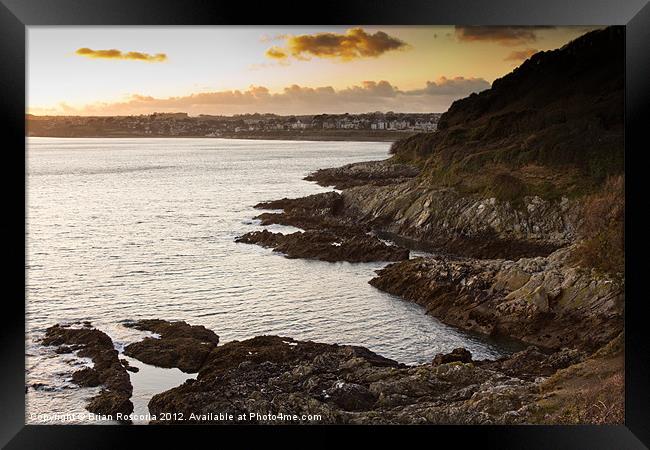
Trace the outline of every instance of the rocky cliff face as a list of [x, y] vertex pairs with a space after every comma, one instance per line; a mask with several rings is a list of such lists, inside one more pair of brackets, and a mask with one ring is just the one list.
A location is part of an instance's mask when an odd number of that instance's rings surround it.
[[483, 198], [462, 195], [452, 188], [429, 187], [417, 179], [409, 182], [379, 187], [366, 185], [346, 190], [342, 195], [347, 213], [369, 223], [372, 227], [383, 232], [415, 241], [422, 248], [461, 255], [486, 258], [502, 257], [513, 258], [528, 256], [547, 255], [554, 250], [568, 244], [575, 238], [580, 216], [578, 206], [565, 197], [559, 200], [549, 201], [537, 196], [524, 198], [521, 204], [517, 205], [491, 197]]
[[445, 322], [465, 329], [492, 335], [511, 336], [541, 347], [555, 350], [566, 347], [595, 351], [618, 335], [623, 328], [624, 288], [620, 279], [596, 273], [592, 270], [571, 266], [565, 262], [571, 249], [560, 249], [547, 257], [523, 258], [515, 262], [502, 259], [491, 260], [462, 259], [449, 257], [419, 258], [390, 265], [378, 272], [378, 276], [369, 282], [374, 286], [422, 305], [431, 314]]

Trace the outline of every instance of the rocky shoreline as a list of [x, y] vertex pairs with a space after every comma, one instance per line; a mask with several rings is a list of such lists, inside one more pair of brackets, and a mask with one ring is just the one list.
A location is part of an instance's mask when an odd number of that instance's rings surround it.
[[259, 245], [272, 248], [290, 258], [302, 258], [315, 259], [332, 262], [341, 261], [353, 262], [392, 261], [406, 260], [409, 256], [408, 249], [382, 241], [372, 233], [370, 227], [362, 223], [356, 223], [342, 211], [342, 196], [335, 192], [330, 192], [297, 199], [285, 199], [260, 203], [254, 206], [259, 209], [283, 209], [281, 213], [266, 212], [254, 217], [260, 220], [262, 225], [279, 224], [301, 228], [305, 232], [296, 232], [291, 234], [273, 233], [266, 230], [250, 232], [236, 238], [236, 242]]
[[[197, 376], [176, 387], [153, 396], [148, 405], [153, 423], [251, 423], [408, 424], [506, 424], [571, 422], [560, 406], [568, 378], [566, 374], [591, 366], [590, 376], [611, 382], [622, 360], [622, 336], [618, 336], [607, 348], [591, 355], [577, 350], [564, 349], [553, 354], [531, 347], [501, 359], [475, 361], [467, 350], [460, 348], [446, 354], [438, 354], [431, 363], [410, 367], [378, 355], [363, 347], [300, 341], [280, 336], [260, 336], [245, 340], [218, 344], [218, 337], [213, 331], [179, 321], [152, 319], [124, 324], [138, 329], [162, 331], [157, 335], [129, 345], [131, 356], [145, 363], [163, 367], [176, 367], [182, 370], [198, 370]], [[127, 371], [118, 367], [117, 354], [109, 337], [88, 324], [79, 329], [56, 325], [47, 330], [43, 344], [68, 346], [80, 355], [93, 355], [94, 368], [85, 370], [96, 371], [105, 389], [100, 396], [111, 397], [118, 391], [123, 403], [118, 407], [115, 402], [91, 400], [86, 409], [102, 415], [131, 412], [130, 390], [116, 390], [114, 376], [128, 383]], [[103, 359], [95, 355], [111, 353], [111, 368], [106, 370]], [[79, 386], [87, 386], [80, 376], [75, 376]], [[159, 355], [153, 361], [150, 351]], [[112, 376], [103, 375], [110, 369]]]
[[[284, 235], [261, 231], [249, 233], [237, 241], [273, 247], [291, 257], [306, 257], [332, 261], [345, 260], [355, 262], [375, 260], [392, 261], [389, 257], [368, 243], [380, 240], [376, 236], [396, 235], [404, 246], [435, 248], [436, 256], [408, 259], [408, 250], [399, 245], [383, 244], [382, 250], [392, 249], [400, 261], [383, 268], [370, 282], [373, 286], [424, 306], [428, 313], [447, 323], [466, 330], [515, 338], [546, 349], [558, 349], [568, 345], [593, 351], [605, 344], [621, 332], [623, 325], [624, 297], [624, 281], [619, 277], [572, 264], [579, 206], [565, 199], [549, 202], [534, 197], [524, 199], [524, 205], [519, 208], [493, 198], [481, 200], [463, 198], [460, 205], [450, 205], [448, 190], [417, 189], [413, 187], [418, 181], [414, 170], [412, 180], [389, 185], [395, 173], [389, 161], [353, 164], [339, 168], [320, 170], [310, 177], [323, 186], [333, 182], [354, 186], [340, 193], [330, 192], [297, 199], [285, 199], [262, 203], [255, 207], [284, 211], [258, 215], [262, 225], [283, 224], [302, 228], [307, 231]], [[315, 245], [314, 236], [326, 235], [325, 246]], [[358, 183], [378, 180], [383, 172], [385, 183], [363, 185]], [[434, 241], [445, 238], [446, 245], [437, 246]], [[447, 253], [456, 244], [461, 252]], [[398, 207], [407, 196], [411, 201]], [[434, 233], [437, 237], [417, 239]], [[338, 247], [331, 246], [335, 242], [346, 243]], [[444, 215], [436, 214], [437, 210], [449, 212]], [[390, 190], [394, 197], [386, 197]], [[347, 174], [349, 182], [342, 181]]]
[[[303, 257], [334, 261], [381, 260], [364, 245], [355, 246], [355, 254], [340, 254], [310, 243], [310, 235], [327, 233], [329, 242], [363, 242], [366, 237], [391, 238], [392, 242], [380, 241], [397, 249], [432, 249], [434, 255], [408, 259], [408, 255], [378, 271], [370, 285], [424, 306], [425, 311], [443, 322], [468, 331], [516, 339], [533, 347], [499, 361], [455, 361], [472, 366], [472, 376], [481, 377], [484, 370], [495, 371], [504, 383], [485, 388], [507, 391], [510, 406], [492, 415], [468, 409], [468, 402], [480, 389], [457, 403], [457, 392], [427, 405], [430, 398], [414, 400], [416, 405], [427, 404], [422, 410], [410, 404], [408, 410], [425, 423], [581, 423], [622, 421], [622, 333], [624, 322], [624, 277], [576, 264], [582, 203], [564, 197], [549, 201], [536, 196], [524, 196], [519, 203], [469, 195], [463, 196], [451, 189], [429, 186], [416, 170], [393, 169], [391, 160], [352, 164], [340, 168], [320, 170], [306, 178], [325, 186], [334, 185], [344, 191], [261, 203], [255, 207], [282, 211], [259, 214], [262, 225], [281, 224], [302, 228], [305, 232], [279, 236], [266, 231], [249, 233], [237, 241], [271, 246], [291, 257]], [[375, 402], [373, 419], [362, 414], [329, 416], [333, 422], [358, 423], [411, 423], [399, 411], [382, 409]], [[595, 402], [578, 408], [575, 399], [565, 399], [562, 389], [584, 381], [582, 400]], [[606, 420], [592, 406], [608, 398]], [[602, 391], [598, 380], [609, 379], [610, 391]], [[609, 347], [618, 349], [606, 358], [599, 358]], [[430, 369], [419, 369], [432, 377]], [[411, 378], [409, 368], [402, 374]], [[610, 393], [621, 391], [619, 398]], [[356, 385], [363, 381], [352, 377]]]
[[128, 373], [129, 367], [128, 362], [119, 359], [119, 354], [108, 335], [92, 327], [88, 322], [63, 325], [57, 324], [47, 329], [41, 343], [47, 346], [56, 346], [56, 353], [75, 353], [80, 357], [86, 357], [91, 358], [94, 367], [81, 369], [71, 373], [74, 384], [84, 387], [91, 387], [102, 386], [100, 393], [91, 399], [85, 408], [89, 411], [101, 415], [109, 415], [114, 417], [130, 415], [133, 411], [133, 405], [130, 399], [133, 390]]

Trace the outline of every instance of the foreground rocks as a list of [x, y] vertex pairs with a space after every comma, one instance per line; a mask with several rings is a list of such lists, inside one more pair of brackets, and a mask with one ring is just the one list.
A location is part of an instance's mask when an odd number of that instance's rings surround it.
[[506, 260], [481, 260], [440, 257], [419, 258], [390, 265], [378, 272], [378, 276], [370, 281], [373, 286], [424, 306], [428, 313], [451, 325], [486, 334], [514, 337], [543, 348], [554, 349], [568, 347], [592, 351], [604, 345], [620, 333], [623, 326], [624, 298], [624, 285], [621, 279], [566, 264], [571, 248], [556, 251], [548, 257], [524, 258], [515, 262]]
[[[183, 418], [183, 423], [320, 423], [343, 424], [501, 424], [546, 423], [567, 411], [560, 401], [549, 402], [556, 394], [558, 379], [563, 381], [564, 373], [588, 364], [606, 367], [607, 373], [622, 371], [622, 367], [604, 361], [600, 351], [593, 355], [566, 349], [551, 354], [533, 347], [495, 361], [474, 361], [470, 352], [462, 348], [437, 356], [432, 363], [409, 367], [378, 355], [362, 347], [305, 342], [276, 336], [260, 336], [251, 339], [227, 343], [214, 349], [199, 372], [196, 380], [189, 380], [180, 386], [154, 396], [148, 405], [152, 414], [171, 413]], [[584, 379], [584, 387], [594, 389], [595, 379]], [[608, 358], [621, 358], [621, 351], [610, 351]]]
[[91, 399], [86, 408], [89, 412], [115, 417], [119, 414], [127, 416], [133, 412], [133, 405], [130, 399], [132, 392], [132, 387], [127, 369], [122, 363], [110, 337], [104, 333], [91, 327], [90, 323], [86, 322], [83, 324], [55, 325], [47, 329], [44, 337], [41, 341], [43, 345], [57, 346], [57, 353], [77, 352], [77, 356], [91, 358], [94, 367], [81, 369], [72, 373], [72, 379], [78, 385], [91, 387], [100, 386], [104, 387], [100, 393]]
[[219, 342], [219, 337], [212, 331], [202, 326], [194, 326], [182, 321], [172, 322], [155, 319], [149, 319], [126, 323], [125, 326], [157, 334], [159, 337], [147, 337], [141, 341], [127, 345], [124, 350], [125, 354], [148, 364], [166, 368], [176, 367], [187, 373], [195, 373], [201, 368], [207, 357]]
[[[195, 381], [191, 380], [178, 387], [154, 396], [149, 404], [151, 412], [158, 415], [167, 412], [180, 413], [191, 422], [254, 423], [355, 423], [359, 424], [472, 423], [522, 423], [535, 397], [536, 387], [533, 383], [505, 376], [491, 369], [484, 369], [474, 364], [455, 363], [406, 367], [359, 347], [322, 344], [272, 336], [263, 336], [240, 342], [232, 342], [216, 348]], [[295, 416], [296, 421], [283, 421], [273, 417], [281, 414]], [[233, 419], [223, 419], [224, 414]]]
[[[619, 423], [622, 419], [622, 399], [599, 386], [602, 379], [606, 380], [606, 386], [617, 386], [622, 374], [622, 334], [593, 354], [567, 349], [549, 353], [533, 347], [500, 359], [476, 361], [466, 349], [458, 348], [449, 353], [437, 355], [430, 364], [408, 366], [378, 355], [363, 347], [300, 341], [288, 337], [264, 336], [218, 345], [217, 334], [205, 328], [184, 323], [152, 319], [128, 323], [127, 326], [160, 334], [160, 339], [145, 337], [142, 342], [153, 340], [167, 341], [161, 353], [174, 356], [149, 363], [166, 367], [187, 367], [187, 360], [176, 356], [190, 350], [185, 339], [191, 339], [211, 346], [198, 367], [197, 379], [190, 379], [181, 385], [153, 396], [148, 405], [155, 422], [276, 424], [281, 423], [370, 424], [511, 424], [534, 423]], [[106, 389], [88, 405], [89, 410], [102, 414], [131, 413], [128, 374], [117, 358], [117, 353], [107, 335], [88, 326], [77, 328], [56, 325], [49, 328], [42, 342], [47, 345], [62, 345], [94, 359], [95, 367], [75, 372], [79, 385], [93, 386], [104, 382]], [[590, 413], [576, 415], [579, 402]]]

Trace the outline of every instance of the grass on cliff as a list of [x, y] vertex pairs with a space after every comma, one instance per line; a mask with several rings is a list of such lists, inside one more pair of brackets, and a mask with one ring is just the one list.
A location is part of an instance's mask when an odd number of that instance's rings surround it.
[[542, 396], [538, 403], [539, 409], [531, 418], [531, 423], [572, 424], [624, 424], [624, 336], [622, 331], [619, 335], [584, 361], [560, 370], [543, 382], [540, 388]]
[[610, 273], [623, 273], [625, 265], [624, 237], [625, 196], [623, 176], [615, 176], [608, 179], [601, 191], [586, 197], [583, 208], [583, 222], [580, 229], [582, 239], [577, 248], [575, 254], [576, 262], [582, 266], [591, 267]]

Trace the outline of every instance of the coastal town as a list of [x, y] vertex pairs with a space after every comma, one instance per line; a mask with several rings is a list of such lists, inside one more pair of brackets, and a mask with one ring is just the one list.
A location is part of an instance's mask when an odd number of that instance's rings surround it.
[[272, 114], [249, 114], [229, 116], [207, 115], [192, 116], [182, 112], [130, 116], [43, 116], [27, 115], [27, 132], [29, 136], [63, 137], [124, 137], [133, 136], [156, 137], [222, 137], [226, 138], [241, 137], [288, 138], [302, 135], [308, 138], [347, 137], [353, 139], [357, 137], [396, 139], [412, 133], [435, 131], [441, 113], [411, 113], [377, 112], [362, 114], [327, 114], [294, 116], [283, 116]]

